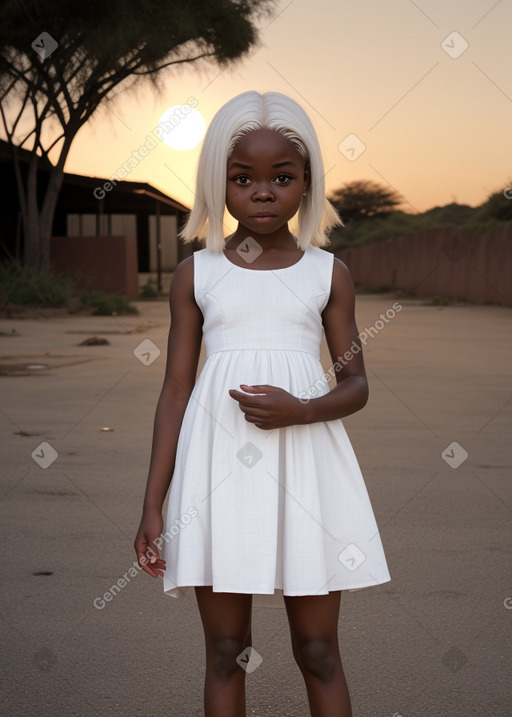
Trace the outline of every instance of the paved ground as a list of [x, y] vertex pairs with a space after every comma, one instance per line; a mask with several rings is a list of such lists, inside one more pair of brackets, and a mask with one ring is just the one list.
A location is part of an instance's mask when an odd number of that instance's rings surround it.
[[[138, 522], [149, 456], [153, 414], [161, 384], [168, 317], [166, 303], [141, 303], [139, 317], [77, 318], [0, 321], [0, 368], [10, 366], [0, 378], [4, 465], [2, 470], [0, 510], [3, 548], [1, 715], [26, 717], [117, 716], [202, 716], [203, 638], [193, 591], [178, 602], [163, 595], [160, 583], [138, 573], [100, 610], [93, 603], [133, 566], [132, 542]], [[358, 329], [378, 328], [365, 349], [372, 399], [362, 412], [344, 421], [366, 478], [388, 559], [393, 582], [342, 596], [340, 641], [356, 717], [509, 716], [512, 606], [511, 559], [511, 310], [497, 307], [428, 307], [407, 299], [390, 323], [375, 324], [396, 300], [389, 295], [358, 297]], [[253, 615], [254, 648], [264, 657], [261, 666], [247, 677], [248, 714], [260, 717], [308, 717], [303, 681], [291, 655], [285, 611], [257, 608]], [[132, 352], [146, 338], [154, 342], [163, 354], [146, 366]], [[77, 346], [91, 335], [108, 338], [109, 346]], [[29, 363], [49, 368], [20, 370]]]

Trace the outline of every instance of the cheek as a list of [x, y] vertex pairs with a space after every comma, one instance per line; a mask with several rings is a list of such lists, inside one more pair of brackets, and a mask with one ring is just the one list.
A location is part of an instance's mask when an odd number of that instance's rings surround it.
[[237, 214], [238, 212], [242, 210], [246, 203], [246, 201], [244, 198], [244, 193], [237, 187], [235, 188], [230, 188], [226, 191], [225, 202], [226, 207], [229, 212], [233, 215], [233, 213]]
[[229, 205], [233, 200], [233, 196], [234, 196], [233, 192], [231, 188], [226, 189], [225, 200], [226, 205]]
[[236, 185], [229, 185], [226, 190], [226, 201], [235, 201], [240, 198], [241, 194], [240, 188]]
[[281, 196], [282, 201], [288, 205], [292, 206], [293, 205], [299, 205], [301, 201], [302, 197], [302, 191], [297, 193], [296, 188], [287, 192], [284, 192]]

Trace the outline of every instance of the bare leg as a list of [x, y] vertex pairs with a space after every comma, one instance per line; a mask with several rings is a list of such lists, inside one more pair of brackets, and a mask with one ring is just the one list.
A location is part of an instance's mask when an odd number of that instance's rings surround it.
[[205, 717], [245, 717], [245, 671], [235, 660], [244, 649], [252, 644], [251, 628], [252, 594], [214, 593], [211, 586], [195, 587], [196, 596], [205, 635], [206, 655], [206, 669], [204, 693], [204, 701]]
[[335, 591], [326, 595], [310, 596], [284, 597], [289, 622], [293, 653], [305, 681], [308, 697], [311, 717], [352, 717], [350, 698], [339, 651], [338, 638], [338, 623], [341, 591]]

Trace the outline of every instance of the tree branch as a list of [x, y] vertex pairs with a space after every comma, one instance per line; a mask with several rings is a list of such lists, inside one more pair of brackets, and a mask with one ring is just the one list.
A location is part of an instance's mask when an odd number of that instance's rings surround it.
[[0, 104], [1, 104], [6, 96], [10, 93], [17, 83], [19, 81], [15, 78], [12, 83], [3, 93], [0, 98]]
[[206, 52], [191, 58], [186, 58], [170, 61], [153, 69], [145, 71], [139, 72], [132, 72], [131, 74], [140, 76], [152, 74], [156, 73], [160, 70], [172, 65], [176, 64], [180, 64], [188, 62], [193, 62], [200, 59], [207, 57], [211, 57], [215, 56], [215, 52]]

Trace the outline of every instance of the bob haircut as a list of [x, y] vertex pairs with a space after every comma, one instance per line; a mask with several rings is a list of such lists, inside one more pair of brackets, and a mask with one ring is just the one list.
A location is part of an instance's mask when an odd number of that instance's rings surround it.
[[228, 101], [215, 115], [206, 133], [198, 164], [195, 202], [180, 236], [185, 242], [192, 242], [196, 237], [206, 242], [206, 248], [215, 253], [223, 252], [225, 244], [223, 225], [225, 206], [227, 162], [238, 141], [249, 132], [260, 129], [270, 129], [280, 132], [295, 145], [309, 167], [310, 185], [306, 196], [302, 200], [298, 214], [298, 247], [304, 251], [308, 244], [321, 247], [329, 244], [328, 232], [332, 227], [343, 224], [334, 208], [325, 197], [324, 168], [319, 144], [312, 122], [300, 105], [287, 96], [277, 92], [260, 93], [255, 91], [247, 91]]

